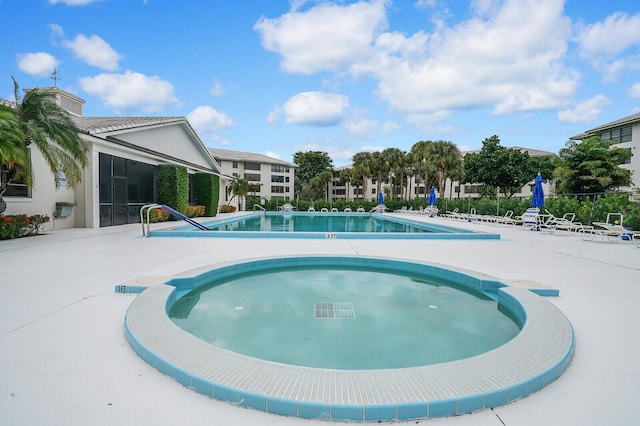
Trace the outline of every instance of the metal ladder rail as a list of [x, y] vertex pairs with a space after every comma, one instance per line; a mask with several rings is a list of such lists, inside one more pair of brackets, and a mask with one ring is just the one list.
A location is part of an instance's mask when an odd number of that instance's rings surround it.
[[[159, 208], [162, 206], [159, 204], [154, 204], [147, 204], [141, 207], [140, 212], [140, 216], [142, 227], [142, 235], [150, 238], [150, 211], [155, 208]], [[146, 219], [147, 229], [145, 233], [145, 229], [144, 214], [146, 209]]]

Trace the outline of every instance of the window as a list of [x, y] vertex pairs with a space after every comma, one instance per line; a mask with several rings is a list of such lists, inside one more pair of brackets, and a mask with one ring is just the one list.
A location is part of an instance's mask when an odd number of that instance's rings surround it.
[[271, 178], [271, 182], [278, 183], [282, 183], [286, 180], [284, 180], [284, 176], [274, 175], [272, 175]]
[[282, 165], [272, 164], [271, 167], [271, 172], [282, 173], [287, 173], [289, 172], [289, 168], [286, 166]]
[[471, 185], [465, 185], [464, 188], [464, 192], [467, 194], [475, 194], [479, 193], [479, 190], [481, 185], [473, 184]]
[[261, 170], [260, 163], [250, 162], [245, 162], [244, 165], [245, 170]]
[[346, 189], [337, 189], [333, 190], [333, 192], [335, 195], [346, 195]]
[[632, 152], [631, 148], [626, 148], [629, 153], [630, 154], [631, 154], [628, 159], [623, 162], [622, 164], [630, 164], [631, 162]]
[[628, 142], [632, 141], [632, 126], [625, 126], [627, 127], [618, 128], [606, 131], [600, 134], [602, 140], [610, 141], [614, 144]]
[[259, 182], [260, 180], [260, 174], [249, 173], [245, 173], [245, 179], [250, 182]]
[[238, 163], [237, 161], [233, 161], [232, 164], [232, 168], [238, 168]]
[[31, 198], [31, 189], [26, 183], [24, 175], [24, 170], [17, 164], [9, 174], [13, 174], [12, 180], [8, 184], [6, 192], [5, 191], [4, 196], [19, 197], [24, 197]]
[[274, 193], [284, 193], [285, 191], [285, 187], [283, 186], [271, 186], [271, 192]]

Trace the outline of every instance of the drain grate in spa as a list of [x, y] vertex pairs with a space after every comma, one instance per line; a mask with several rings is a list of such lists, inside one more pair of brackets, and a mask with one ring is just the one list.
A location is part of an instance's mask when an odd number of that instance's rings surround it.
[[355, 319], [355, 312], [352, 304], [347, 302], [315, 302], [314, 315], [315, 318], [330, 319]]

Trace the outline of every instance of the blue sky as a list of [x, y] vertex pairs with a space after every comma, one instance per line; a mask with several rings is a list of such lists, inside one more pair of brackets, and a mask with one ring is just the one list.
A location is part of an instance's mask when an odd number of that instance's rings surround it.
[[12, 99], [12, 75], [23, 88], [53, 86], [51, 75], [55, 65], [59, 76], [58, 86], [85, 100], [85, 116], [186, 116], [207, 147], [262, 153], [290, 162], [295, 152], [313, 150], [327, 151], [337, 167], [349, 163], [354, 153], [396, 147], [408, 151], [418, 140], [447, 140], [456, 143], [461, 150], [480, 149], [483, 139], [498, 134], [504, 146], [519, 146], [557, 152], [570, 137], [607, 122], [640, 112], [640, 3], [636, 0], [595, 1], [589, 0], [406, 0], [318, 1], [296, 0], [192, 0], [185, 2], [153, 0], [0, 0], [0, 16], [4, 16], [0, 49], [0, 98]]

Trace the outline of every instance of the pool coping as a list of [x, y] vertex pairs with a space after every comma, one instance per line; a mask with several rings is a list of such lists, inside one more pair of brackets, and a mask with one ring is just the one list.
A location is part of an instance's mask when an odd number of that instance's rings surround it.
[[[337, 262], [396, 262], [430, 269], [435, 274], [443, 274], [461, 284], [494, 292], [499, 304], [508, 309], [523, 325], [519, 334], [505, 345], [480, 355], [456, 361], [419, 367], [385, 370], [330, 370], [287, 365], [253, 358], [213, 346], [182, 330], [169, 319], [166, 307], [176, 299], [177, 288], [172, 285], [160, 284], [145, 290], [132, 302], [125, 319], [126, 337], [135, 352], [148, 363], [185, 386], [209, 397], [276, 414], [312, 419], [326, 419], [344, 421], [396, 421], [462, 414], [506, 404], [539, 390], [559, 377], [571, 361], [574, 349], [574, 335], [570, 322], [556, 306], [527, 289], [506, 286], [496, 278], [453, 267], [388, 258], [314, 256], [304, 257], [256, 259], [215, 265], [230, 274], [238, 271], [234, 265], [250, 268], [271, 263], [270, 267], [289, 264], [304, 259]], [[191, 279], [194, 286], [203, 271], [211, 271], [211, 266], [183, 273], [172, 281], [179, 286]]]
[[215, 219], [202, 222], [203, 225], [223, 225], [263, 215], [302, 216], [335, 216], [339, 215], [360, 216], [377, 216], [393, 222], [414, 226], [420, 228], [427, 228], [438, 229], [445, 232], [402, 233], [394, 232], [302, 232], [266, 231], [202, 231], [191, 226], [185, 225], [159, 230], [150, 230], [149, 237], [178, 237], [201, 238], [287, 238], [310, 239], [414, 239], [437, 240], [499, 240], [501, 234], [466, 230], [450, 226], [423, 222], [386, 214], [353, 212], [348, 213], [316, 212], [269, 212], [249, 213], [239, 217]]

